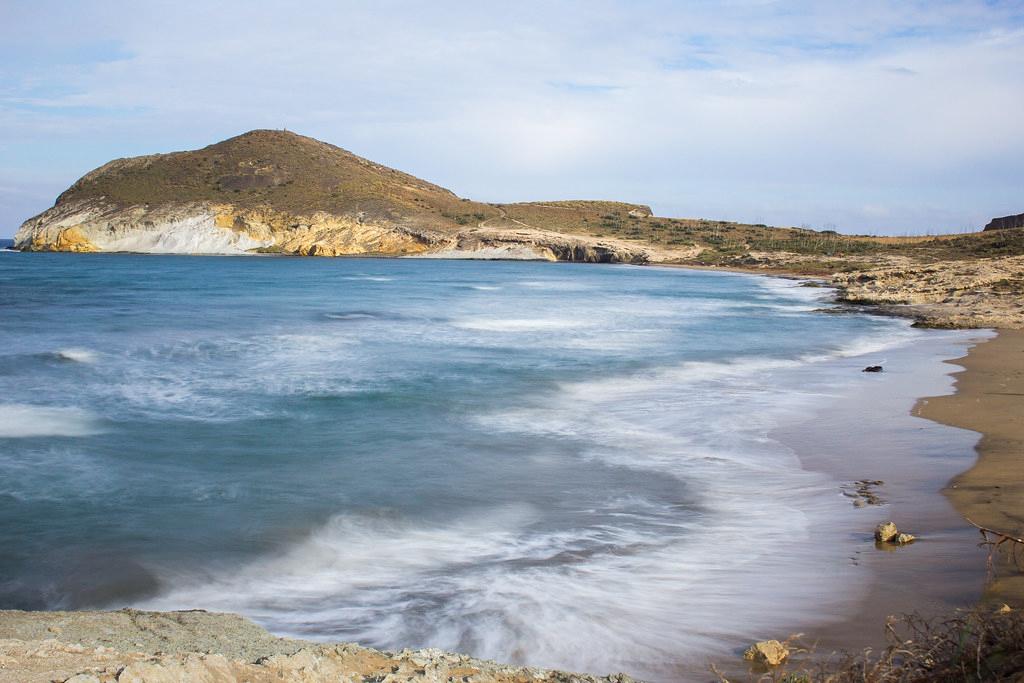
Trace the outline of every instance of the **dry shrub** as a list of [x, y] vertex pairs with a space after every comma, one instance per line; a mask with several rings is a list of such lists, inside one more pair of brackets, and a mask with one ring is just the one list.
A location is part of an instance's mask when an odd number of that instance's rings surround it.
[[927, 620], [917, 616], [905, 616], [891, 619], [887, 625], [889, 645], [881, 652], [867, 650], [863, 653], [830, 658], [812, 667], [806, 664], [779, 668], [763, 675], [759, 680], [781, 683], [868, 683], [1015, 682], [1024, 680], [1024, 613], [1016, 612], [996, 613], [979, 609], [943, 619]]

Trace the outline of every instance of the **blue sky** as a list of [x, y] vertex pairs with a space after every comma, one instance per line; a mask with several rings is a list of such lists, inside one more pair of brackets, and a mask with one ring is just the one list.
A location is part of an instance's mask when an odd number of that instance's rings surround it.
[[0, 4], [0, 236], [11, 236], [21, 221], [53, 204], [56, 195], [82, 174], [114, 157], [196, 148], [253, 128], [286, 128], [319, 138], [485, 202], [604, 197], [651, 204], [658, 214], [896, 234], [979, 229], [991, 216], [1024, 212], [1024, 1], [784, 2], [744, 0], [717, 2], [300, 2], [66, 2], [3, 0]]

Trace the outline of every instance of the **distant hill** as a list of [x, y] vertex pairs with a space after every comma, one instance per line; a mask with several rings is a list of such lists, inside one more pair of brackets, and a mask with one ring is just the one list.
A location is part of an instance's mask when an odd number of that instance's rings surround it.
[[993, 219], [985, 226], [984, 231], [1001, 230], [1007, 229], [1024, 228], [1024, 213], [1020, 214], [1012, 215]]

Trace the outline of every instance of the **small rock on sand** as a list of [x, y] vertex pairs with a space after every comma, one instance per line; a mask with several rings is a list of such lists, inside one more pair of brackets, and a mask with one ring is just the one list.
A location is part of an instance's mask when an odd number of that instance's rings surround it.
[[899, 531], [896, 525], [891, 521], [887, 521], [882, 523], [881, 523], [876, 527], [874, 535], [877, 542], [890, 542], [899, 535]]
[[874, 535], [876, 542], [894, 545], [905, 545], [913, 542], [917, 539], [914, 535], [900, 532], [895, 524], [890, 520], [880, 524], [876, 527]]

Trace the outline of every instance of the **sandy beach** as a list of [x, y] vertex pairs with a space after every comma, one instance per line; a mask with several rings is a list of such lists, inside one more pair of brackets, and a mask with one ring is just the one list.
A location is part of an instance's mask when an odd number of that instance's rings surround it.
[[[941, 423], [979, 432], [982, 436], [977, 446], [978, 458], [974, 466], [953, 479], [945, 490], [946, 496], [963, 516], [979, 525], [1018, 537], [1024, 536], [1024, 400], [1024, 330], [1000, 330], [998, 336], [974, 346], [966, 357], [950, 361], [965, 368], [956, 374], [956, 394], [921, 399], [914, 410], [915, 414]], [[996, 565], [996, 579], [986, 587], [986, 599], [1016, 605], [1024, 604], [1024, 577], [1007, 566]]]

